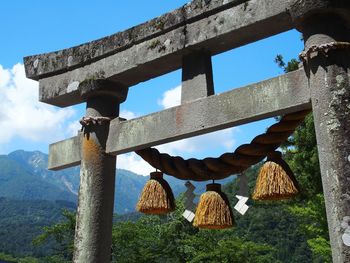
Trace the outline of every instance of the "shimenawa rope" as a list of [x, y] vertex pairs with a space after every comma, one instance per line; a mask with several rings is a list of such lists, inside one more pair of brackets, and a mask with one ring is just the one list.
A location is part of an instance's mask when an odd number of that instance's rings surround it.
[[156, 148], [148, 148], [136, 151], [137, 154], [151, 165], [156, 168], [167, 174], [183, 180], [205, 181], [214, 179], [216, 180], [225, 178], [233, 174], [240, 173], [255, 164], [261, 161], [270, 153], [277, 149], [294, 131], [301, 123], [310, 110], [306, 110], [284, 115], [279, 122], [270, 126], [266, 132], [255, 137], [250, 144], [244, 144], [239, 147], [232, 153], [225, 153], [217, 158], [207, 158], [200, 160], [193, 158], [186, 160], [178, 156], [171, 156], [165, 153], [160, 153]]

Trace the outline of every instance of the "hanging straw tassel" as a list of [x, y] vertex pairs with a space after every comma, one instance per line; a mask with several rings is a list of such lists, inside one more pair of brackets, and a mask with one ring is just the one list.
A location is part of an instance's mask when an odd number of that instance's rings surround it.
[[196, 211], [193, 225], [196, 227], [210, 229], [222, 229], [232, 227], [233, 223], [233, 216], [232, 212], [227, 196], [221, 191], [220, 184], [213, 183], [207, 185], [206, 188], [207, 191], [201, 195]]
[[260, 171], [259, 175], [257, 179], [255, 189], [252, 198], [255, 200], [280, 200], [294, 197], [299, 191], [299, 187], [294, 175], [287, 163], [282, 159], [282, 155], [279, 151], [275, 151], [267, 156], [267, 160], [262, 167]]
[[163, 172], [152, 172], [150, 175], [150, 179], [144, 187], [139, 200], [136, 207], [137, 211], [147, 214], [164, 214], [175, 210], [175, 202], [173, 193], [169, 185], [163, 178]]

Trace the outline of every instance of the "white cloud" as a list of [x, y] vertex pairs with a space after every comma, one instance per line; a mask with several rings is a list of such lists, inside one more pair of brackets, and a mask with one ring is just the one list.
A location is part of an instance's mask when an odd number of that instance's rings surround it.
[[11, 76], [10, 71], [8, 70], [3, 69], [3, 68], [0, 64], [0, 88], [4, 87], [10, 82], [10, 78]]
[[75, 121], [70, 122], [67, 127], [67, 132], [69, 136], [76, 136], [81, 129], [82, 126], [81, 125], [79, 122], [79, 120], [75, 120]]
[[155, 170], [154, 168], [145, 161], [139, 157], [139, 156], [132, 152], [132, 153], [123, 154], [117, 156], [117, 168], [131, 171], [137, 174], [144, 175], [149, 175], [149, 173]]
[[38, 82], [25, 78], [24, 66], [21, 64], [15, 64], [12, 69], [4, 69], [0, 64], [0, 143], [9, 143], [17, 136], [29, 140], [37, 142], [44, 142], [46, 143], [65, 138], [71, 132], [65, 128], [65, 122], [75, 114], [73, 108], [58, 109], [46, 104], [38, 102]]
[[181, 104], [181, 85], [169, 90], [168, 90], [165, 92], [160, 100], [158, 100], [158, 104], [164, 108], [166, 109], [167, 108], [173, 107]]
[[119, 115], [120, 115], [120, 117], [127, 119], [127, 120], [136, 118], [137, 116], [138, 115], [133, 112], [126, 110], [122, 110]]

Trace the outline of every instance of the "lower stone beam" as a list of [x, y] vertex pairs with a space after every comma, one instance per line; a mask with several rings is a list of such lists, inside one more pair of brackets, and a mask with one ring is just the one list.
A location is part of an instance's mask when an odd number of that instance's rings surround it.
[[110, 130], [107, 142], [106, 152], [116, 155], [182, 139], [248, 123], [254, 121], [307, 109], [311, 109], [310, 96], [308, 85], [308, 81], [303, 69], [234, 90], [200, 99], [175, 107], [127, 121], [113, 120], [110, 125]]
[[[308, 81], [303, 69], [284, 75], [220, 94], [211, 96], [138, 118], [126, 121], [117, 118], [111, 121], [106, 148], [107, 153], [115, 155], [145, 148], [223, 129], [236, 126], [254, 121], [307, 109], [311, 109], [310, 96], [308, 85]], [[80, 157], [79, 141], [80, 137], [78, 136], [50, 145], [49, 162], [49, 169], [57, 170], [73, 166], [79, 163]]]

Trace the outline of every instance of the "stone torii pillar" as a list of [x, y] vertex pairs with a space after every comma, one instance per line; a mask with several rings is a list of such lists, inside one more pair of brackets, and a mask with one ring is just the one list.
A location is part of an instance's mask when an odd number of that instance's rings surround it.
[[350, 18], [349, 1], [314, 0], [309, 6], [303, 1], [297, 1], [291, 9], [292, 14], [297, 23], [297, 28], [302, 32], [305, 43], [305, 51], [301, 55], [309, 82], [320, 165], [325, 201], [333, 261], [334, 263], [350, 262], [350, 183]]
[[127, 89], [115, 83], [105, 80], [93, 80], [84, 82], [81, 86], [81, 95], [86, 101], [86, 121], [89, 125], [84, 126], [81, 145], [81, 158], [80, 179], [79, 196], [75, 234], [73, 262], [77, 263], [98, 262], [109, 262], [111, 255], [112, 231], [116, 165], [116, 157], [105, 152], [106, 144], [109, 131], [109, 119], [116, 118], [119, 114], [119, 104], [126, 99], [127, 93]]

